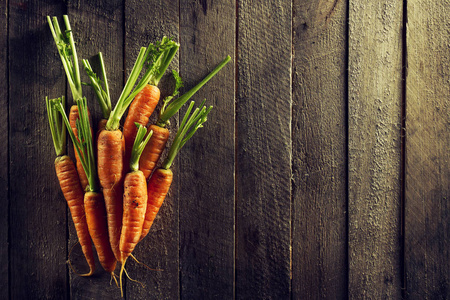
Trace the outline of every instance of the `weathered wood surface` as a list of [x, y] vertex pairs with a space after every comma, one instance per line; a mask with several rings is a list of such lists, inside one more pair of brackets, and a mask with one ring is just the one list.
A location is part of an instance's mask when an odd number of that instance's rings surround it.
[[333, 1], [295, 1], [293, 8], [293, 46], [294, 52], [292, 85], [293, 95], [292, 122], [292, 137], [293, 207], [292, 220], [293, 224], [292, 239], [292, 286], [294, 299], [345, 299], [347, 294], [347, 266], [346, 183], [347, 160], [346, 149], [346, 23], [347, 7], [344, 1], [337, 2]]
[[[448, 1], [407, 0], [403, 1], [321, 0], [268, 1], [119, 1], [72, 0], [54, 4], [47, 1], [9, 1], [0, 3], [0, 80], [1, 117], [0, 177], [1, 203], [0, 252], [1, 258], [0, 299], [119, 299], [120, 291], [99, 266], [94, 276], [86, 278], [76, 276], [66, 263], [69, 257], [77, 271], [86, 267], [77, 242], [72, 222], [53, 170], [54, 152], [44, 104], [45, 96], [56, 97], [66, 95], [72, 104], [61, 63], [45, 18], [69, 13], [80, 57], [94, 60], [100, 50], [105, 57], [114, 105], [140, 48], [166, 35], [174, 38], [182, 44], [171, 68], [178, 70], [185, 81], [184, 92], [197, 83], [228, 54], [233, 60], [191, 100], [204, 100], [214, 107], [206, 124], [183, 149], [174, 164], [175, 179], [168, 197], [147, 238], [135, 249], [135, 256], [153, 270], [129, 260], [127, 269], [130, 276], [145, 285], [125, 280], [125, 299], [445, 299], [450, 297], [449, 222], [449, 151], [450, 35], [448, 31], [450, 6]], [[95, 125], [102, 115], [91, 90], [86, 86], [83, 90], [89, 101]], [[169, 74], [160, 83], [162, 97], [170, 93], [173, 83]], [[176, 131], [180, 115], [171, 120], [170, 130]], [[73, 150], [69, 142], [67, 149], [72, 156]]]
[[379, 299], [397, 299], [401, 297], [401, 239], [400, 235], [401, 151], [402, 71], [402, 42], [403, 2], [394, 0], [384, 1], [351, 1], [349, 6], [348, 119], [348, 221], [349, 298], [354, 299], [374, 298]]
[[450, 7], [448, 2], [408, 1], [407, 49], [406, 106], [406, 174], [405, 209], [405, 262], [407, 297], [411, 299], [450, 299], [450, 266], [449, 262], [450, 236], [450, 215], [449, 211], [450, 189], [449, 181], [450, 177], [450, 132], [449, 128], [450, 114], [450, 51], [449, 47], [450, 35], [449, 29], [450, 17]]

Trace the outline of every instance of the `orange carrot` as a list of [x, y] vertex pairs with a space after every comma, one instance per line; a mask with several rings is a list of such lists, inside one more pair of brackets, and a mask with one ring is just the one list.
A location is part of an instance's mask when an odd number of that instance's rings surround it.
[[141, 156], [139, 163], [139, 169], [143, 172], [146, 179], [149, 178], [157, 163], [165, 147], [169, 137], [169, 129], [155, 125], [151, 125], [148, 129], [153, 131], [153, 134], [143, 152]]
[[134, 123], [138, 128], [133, 146], [131, 150], [130, 165], [131, 171], [126, 175], [124, 183], [123, 206], [123, 216], [119, 247], [121, 256], [119, 261], [121, 262], [120, 280], [121, 292], [122, 290], [122, 276], [127, 258], [131, 255], [137, 243], [139, 242], [143, 226], [147, 203], [147, 186], [146, 179], [142, 171], [140, 171], [138, 165], [139, 159], [145, 146], [149, 140], [152, 134], [151, 130], [146, 137], [146, 130], [144, 126], [137, 123]]
[[128, 166], [131, 153], [131, 149], [136, 136], [137, 130], [135, 123], [142, 124], [140, 125], [146, 126], [150, 117], [157, 105], [159, 101], [160, 97], [160, 91], [158, 87], [154, 85], [147, 84], [139, 93], [134, 99], [131, 104], [129, 108], [127, 116], [125, 120], [123, 128], [123, 132], [125, 139], [125, 146], [126, 144], [124, 166]]
[[139, 240], [143, 226], [145, 211], [146, 213], [147, 199], [147, 186], [145, 178], [140, 170], [130, 172], [125, 176], [123, 202], [124, 207], [123, 222], [120, 240], [120, 247], [121, 257], [120, 262], [124, 265], [126, 260], [134, 249]]
[[116, 259], [120, 260], [119, 242], [122, 223], [123, 205], [122, 194], [123, 196], [123, 166], [124, 142], [123, 133], [119, 130], [112, 131], [106, 130], [102, 130], [98, 136], [97, 147], [98, 171], [98, 175], [103, 191], [106, 206], [109, 240]]
[[88, 276], [92, 275], [95, 269], [95, 263], [91, 240], [85, 216], [84, 201], [84, 192], [80, 184], [75, 166], [72, 160], [66, 155], [62, 156], [58, 156], [55, 160], [55, 169], [61, 188], [68, 205], [72, 218], [80, 245], [90, 268], [89, 272], [80, 276]]
[[[85, 190], [87, 185], [88, 185], [88, 180], [81, 163], [81, 161], [76, 150], [74, 150], [76, 162], [77, 170], [83, 190]], [[70, 109], [69, 116], [69, 118], [70, 126], [75, 136], [78, 136], [78, 131], [76, 127], [76, 120], [79, 118], [78, 107], [77, 105], [72, 105]]]
[[[66, 136], [66, 128], [57, 112], [51, 105], [52, 100], [46, 99], [47, 109], [51, 131], [57, 157], [55, 160], [55, 169], [61, 189], [66, 200], [70, 211], [80, 245], [90, 269], [88, 273], [80, 275], [83, 276], [88, 276], [92, 275], [95, 269], [95, 263], [91, 239], [89, 233], [85, 216], [84, 203], [84, 192], [81, 186], [77, 171], [71, 158], [64, 154], [65, 150]], [[60, 98], [60, 102], [64, 102], [64, 98]]]
[[173, 178], [173, 174], [171, 169], [158, 168], [153, 173], [148, 183], [147, 190], [148, 198], [147, 205], [147, 209], [145, 214], [145, 218], [140, 239], [141, 240], [147, 235], [154, 221], [159, 210], [162, 205], [171, 185]]
[[114, 272], [116, 265], [116, 260], [108, 240], [107, 231], [105, 204], [102, 193], [86, 192], [84, 198], [84, 203], [86, 214], [86, 219], [88, 226], [90, 235], [95, 245], [100, 263], [105, 270], [115, 278]]

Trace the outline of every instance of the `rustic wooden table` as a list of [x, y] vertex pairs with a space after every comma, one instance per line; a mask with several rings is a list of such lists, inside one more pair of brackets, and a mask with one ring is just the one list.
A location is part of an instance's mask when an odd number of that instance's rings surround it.
[[[72, 222], [53, 170], [54, 152], [44, 104], [45, 96], [69, 95], [63, 70], [45, 18], [69, 14], [77, 43], [79, 57], [91, 58], [101, 51], [105, 55], [113, 99], [117, 99], [139, 48], [166, 35], [174, 37], [182, 45], [173, 65], [185, 79], [185, 90], [194, 85], [228, 54], [234, 59], [194, 97], [198, 102], [204, 98], [215, 107], [205, 126], [184, 148], [175, 163], [175, 182], [149, 235], [137, 248], [134, 255], [147, 265], [164, 271], [152, 271], [131, 261], [127, 269], [131, 277], [144, 283], [125, 282], [126, 299], [360, 299], [450, 299], [449, 126], [450, 100], [450, 1], [403, 0], [243, 1], [182, 0], [120, 1], [20, 1], [12, 0], [0, 2], [0, 141], [0, 185], [1, 191], [0, 229], [0, 299], [119, 299], [121, 294], [101, 268], [90, 278], [77, 277], [66, 264], [72, 247], [71, 259], [77, 268], [84, 267]], [[92, 91], [85, 87], [95, 121], [101, 116]], [[170, 90], [169, 80], [161, 83], [163, 94]]]

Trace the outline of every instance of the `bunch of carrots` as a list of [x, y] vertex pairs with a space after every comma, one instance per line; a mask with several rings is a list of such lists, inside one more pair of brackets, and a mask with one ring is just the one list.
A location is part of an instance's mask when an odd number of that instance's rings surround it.
[[[95, 73], [88, 60], [81, 61], [90, 83], [81, 82], [80, 68], [69, 18], [63, 15], [65, 30], [61, 30], [57, 17], [47, 18], [72, 94], [73, 103], [67, 116], [65, 106], [65, 97], [45, 100], [51, 132], [56, 153], [55, 168], [62, 191], [67, 202], [82, 250], [90, 270], [80, 276], [90, 276], [95, 272], [94, 246], [100, 263], [104, 270], [110, 274], [122, 290], [122, 277], [126, 262], [139, 242], [147, 235], [168, 192], [173, 178], [171, 167], [177, 154], [184, 145], [206, 121], [212, 107], [205, 107], [205, 100], [195, 109], [195, 102], [191, 101], [176, 133], [167, 155], [163, 161], [159, 162], [170, 135], [168, 128], [169, 121], [192, 96], [228, 63], [230, 56], [226, 57], [216, 68], [194, 87], [179, 97], [179, 90], [184, 84], [176, 71], [172, 71], [176, 84], [172, 94], [164, 99], [156, 123], [148, 126], [149, 120], [160, 100], [159, 83], [179, 48], [179, 44], [165, 37], [160, 41], [141, 48], [127, 81], [113, 109], [110, 96], [105, 66], [102, 53], [98, 55], [101, 67], [100, 76]], [[92, 127], [88, 104], [82, 90], [83, 85], [89, 85], [94, 90], [103, 115], [95, 135]], [[65, 153], [67, 132], [74, 146], [75, 162]], [[120, 265], [119, 282], [115, 273], [117, 261]], [[122, 116], [128, 111], [122, 127]]]

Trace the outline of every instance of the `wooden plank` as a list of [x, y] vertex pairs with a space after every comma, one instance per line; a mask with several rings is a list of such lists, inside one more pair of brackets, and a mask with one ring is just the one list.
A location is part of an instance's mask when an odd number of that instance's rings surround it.
[[[74, 33], [81, 70], [82, 81], [90, 82], [83, 69], [81, 59], [89, 59], [96, 72], [100, 70], [97, 56], [98, 52], [102, 52], [105, 62], [112, 101], [114, 105], [123, 88], [123, 55], [124, 41], [123, 30], [124, 26], [123, 13], [123, 1], [119, 0], [111, 1], [100, 1], [79, 0], [67, 2], [67, 10]], [[115, 284], [111, 284], [111, 276], [105, 272], [97, 260], [95, 275], [90, 278], [80, 277], [72, 273], [70, 279], [70, 292], [71, 298], [78, 299], [82, 298], [93, 299], [120, 299], [120, 291]], [[89, 86], [83, 86], [83, 95], [87, 98], [95, 132], [99, 120], [103, 117], [94, 92]], [[77, 267], [86, 269], [86, 263], [80, 247], [78, 246], [73, 248], [70, 258]], [[68, 243], [69, 249], [77, 242], [77, 238], [73, 222], [69, 222], [70, 237]], [[68, 106], [74, 104], [69, 96]], [[73, 158], [72, 143], [69, 148]], [[115, 273], [119, 274], [119, 262]]]
[[347, 299], [347, 232], [346, 199], [347, 195], [346, 184], [347, 159], [346, 150], [346, 58], [347, 50], [346, 38], [347, 30], [346, 26], [347, 6], [345, 1], [297, 1], [293, 4], [293, 43], [294, 47], [293, 74], [292, 144], [293, 154], [293, 213], [292, 286], [294, 299]]
[[449, 180], [450, 176], [449, 160], [450, 136], [449, 130], [450, 102], [449, 78], [450, 74], [450, 33], [448, 29], [450, 8], [448, 4], [441, 1], [434, 2], [415, 0], [410, 0], [407, 6], [408, 17], [407, 38], [407, 59], [408, 67], [406, 83], [406, 156], [405, 229], [405, 261], [407, 296], [410, 299], [450, 299], [450, 264], [449, 260], [450, 222], [449, 204], [450, 192]]
[[55, 153], [49, 128], [45, 106], [45, 96], [57, 97], [65, 94], [64, 73], [46, 19], [46, 15], [61, 15], [63, 7], [59, 4], [53, 5], [46, 3], [9, 1], [9, 74], [10, 148], [10, 219], [10, 299], [64, 299], [68, 297], [68, 280], [66, 264], [67, 247], [66, 218], [66, 204], [58, 183], [54, 168]]
[[[134, 255], [143, 263], [151, 268], [164, 270], [162, 271], [153, 271], [131, 260], [127, 260], [127, 270], [131, 277], [143, 283], [146, 287], [142, 287], [138, 283], [127, 281], [126, 290], [126, 298], [131, 299], [179, 299], [179, 257], [178, 222], [178, 166], [173, 167], [174, 179], [168, 196], [165, 200], [151, 229], [146, 238], [137, 245]], [[179, 20], [179, 2], [174, 0], [167, 1], [161, 0], [151, 2], [136, 0], [131, 0], [125, 2], [126, 70], [130, 72], [140, 47], [147, 46], [149, 42], [155, 42], [165, 36], [172, 37], [178, 42]], [[170, 76], [170, 70], [159, 84], [161, 91], [161, 100], [171, 92], [172, 82]], [[178, 69], [178, 53], [168, 70]], [[174, 118], [170, 131], [176, 130], [176, 118]], [[151, 118], [153, 122], [158, 113], [154, 113]], [[160, 112], [158, 107], [155, 112]]]
[[400, 217], [401, 203], [400, 199], [401, 157], [401, 118], [402, 96], [402, 41], [403, 5], [402, 1], [387, 0], [378, 2], [362, 1], [351, 1], [349, 8], [349, 38], [348, 153], [349, 231], [349, 299], [377, 298], [401, 299], [401, 254], [400, 239], [401, 224]]
[[8, 102], [8, 66], [7, 62], [8, 52], [8, 24], [7, 2], [3, 1], [0, 5], [0, 34], [0, 61], [3, 62], [0, 66], [0, 138], [2, 142], [0, 149], [0, 164], [2, 167], [0, 171], [0, 204], [3, 208], [0, 213], [0, 281], [0, 298], [5, 299], [9, 299], [9, 288], [8, 267], [9, 263], [8, 248], [8, 235], [9, 225], [8, 210], [9, 204], [8, 193], [9, 173], [8, 150], [9, 143], [8, 120], [9, 115]]
[[[179, 191], [180, 195], [179, 209], [180, 223], [180, 261], [181, 299], [233, 299], [234, 291], [234, 167], [235, 158], [234, 139], [234, 113], [235, 109], [234, 62], [232, 61], [192, 98], [199, 105], [203, 98], [207, 100], [206, 105], [214, 106], [204, 126], [185, 146], [179, 155], [180, 181]], [[193, 2], [189, 1], [180, 1], [180, 45], [180, 73], [184, 80], [186, 91], [197, 83], [228, 55], [235, 56], [235, 19], [236, 5], [234, 0], [218, 2], [214, 1]]]
[[237, 16], [238, 25], [237, 50], [237, 77], [236, 130], [237, 137], [236, 152], [237, 163], [236, 168], [236, 294], [236, 299], [288, 299], [291, 293], [290, 266], [291, 195], [290, 191], [291, 179], [291, 59], [291, 1], [256, 2], [250, 1], [239, 1]]

